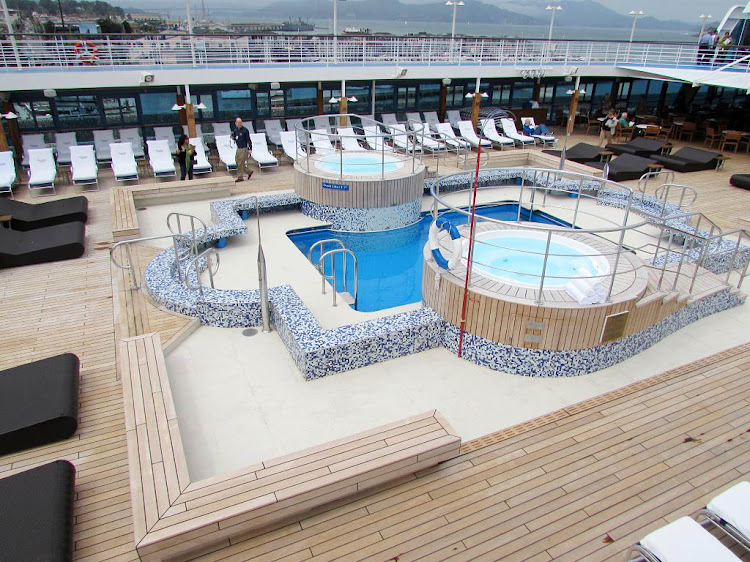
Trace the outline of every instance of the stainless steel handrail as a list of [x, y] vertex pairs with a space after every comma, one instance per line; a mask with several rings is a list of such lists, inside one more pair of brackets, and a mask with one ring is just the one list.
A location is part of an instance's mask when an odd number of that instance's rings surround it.
[[[214, 276], [218, 271], [220, 264], [220, 256], [215, 248], [211, 247], [204, 250], [189, 261], [186, 266], [185, 271], [185, 284], [188, 289], [194, 290], [198, 290], [200, 295], [203, 296], [203, 286], [200, 281], [200, 277], [203, 270], [208, 270], [211, 288], [215, 288], [214, 280]], [[196, 272], [197, 284], [193, 285], [189, 275], [191, 270], [194, 266]], [[215, 269], [212, 268], [211, 259], [214, 255], [216, 259], [216, 265]], [[206, 265], [204, 269], [201, 263], [202, 260], [206, 260]]]
[[[120, 241], [113, 244], [109, 249], [111, 262], [117, 267], [121, 269], [129, 270], [131, 278], [131, 289], [137, 290], [141, 288], [135, 273], [135, 269], [132, 257], [131, 244], [168, 238], [172, 238], [173, 245], [177, 243], [177, 238], [183, 238], [183, 235], [175, 234], [164, 235], [145, 237]], [[125, 247], [126, 254], [128, 259], [128, 265], [121, 264], [115, 257], [115, 250], [120, 247]]]
[[[356, 255], [352, 250], [344, 247], [330, 250], [322, 254], [318, 260], [317, 267], [323, 279], [323, 294], [325, 294], [325, 280], [331, 281], [333, 292], [333, 306], [337, 306], [337, 277], [335, 261], [336, 254], [343, 254], [343, 287], [344, 291], [349, 293], [354, 299], [353, 308], [357, 311], [358, 289], [358, 263]], [[349, 291], [347, 277], [347, 255], [351, 255], [354, 263], [354, 292]], [[331, 275], [325, 275], [325, 258], [331, 256]]]

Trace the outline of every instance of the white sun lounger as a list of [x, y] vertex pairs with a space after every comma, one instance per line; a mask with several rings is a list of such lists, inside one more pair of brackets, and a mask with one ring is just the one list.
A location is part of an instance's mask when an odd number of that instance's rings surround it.
[[131, 143], [129, 142], [122, 142], [120, 143], [114, 143], [110, 145], [110, 149], [112, 157], [112, 161], [111, 165], [116, 180], [121, 181], [138, 180], [138, 166], [136, 162]]
[[300, 129], [305, 129], [303, 125], [301, 124], [303, 120], [295, 118], [296, 119], [286, 119], [285, 121], [286, 127], [288, 132], [293, 132], [297, 133], [298, 142], [304, 144], [306, 141], [306, 135], [303, 131], [299, 131], [297, 128], [298, 123], [300, 125]]
[[390, 126], [397, 125], [398, 121], [395, 114], [391, 113], [387, 113], [385, 114], [381, 114], [381, 119], [382, 123]]
[[56, 176], [56, 167], [52, 149], [50, 148], [44, 148], [40, 149], [32, 149], [28, 151], [30, 168], [29, 175], [28, 186], [30, 190], [52, 189], [54, 194], [54, 183]]
[[698, 517], [703, 516], [749, 550], [750, 550], [750, 482], [744, 481], [735, 485], [712, 499], [705, 508], [698, 513]]
[[137, 158], [145, 158], [145, 152], [142, 139], [139, 130], [136, 128], [128, 128], [119, 130], [120, 142], [130, 142], [132, 147], [134, 156]]
[[74, 146], [70, 147], [71, 161], [71, 178], [74, 185], [94, 185], [98, 190], [98, 167], [94, 147], [90, 145]]
[[651, 562], [739, 562], [740, 560], [715, 537], [690, 517], [683, 517], [649, 534], [628, 552], [628, 561], [632, 552], [636, 552], [642, 557]]
[[393, 143], [398, 147], [408, 152], [419, 152], [422, 150], [420, 145], [416, 144], [413, 140], [413, 138], [409, 138], [406, 130], [406, 126], [401, 124], [391, 125]]
[[[469, 142], [470, 145], [475, 148], [479, 146], [480, 140], [475, 131], [471, 121], [459, 121], [458, 124], [459, 131], [462, 138]], [[492, 145], [491, 141], [485, 139], [481, 139], [482, 147], [491, 147]]]
[[22, 140], [23, 153], [22, 166], [29, 167], [28, 156], [28, 151], [35, 149], [43, 149], [47, 147], [43, 134], [21, 134]]
[[329, 136], [324, 129], [314, 129], [310, 134], [311, 141], [315, 149], [316, 154], [323, 155], [331, 154], [335, 152], [335, 149], [332, 145]]
[[394, 152], [394, 149], [389, 145], [385, 143], [379, 126], [372, 125], [374, 126], [367, 126], [363, 127], [365, 134], [365, 140], [370, 149], [378, 151], [390, 152]]
[[217, 135], [214, 140], [215, 140], [220, 160], [226, 167], [228, 171], [236, 170], [236, 145], [229, 135]]
[[94, 143], [96, 158], [98, 162], [107, 162], [111, 161], [110, 144], [115, 143], [114, 134], [113, 130], [93, 130]]
[[506, 136], [522, 146], [531, 145], [535, 145], [536, 141], [532, 137], [518, 133], [515, 123], [512, 119], [504, 118], [500, 118], [500, 124]]
[[225, 135], [231, 135], [231, 124], [224, 122], [220, 122], [218, 123], [213, 123], [213, 130], [214, 136]]
[[173, 127], [169, 126], [170, 127], [153, 127], [155, 136], [155, 140], [166, 140], [169, 146], [169, 150], [172, 154], [176, 152], [176, 142]]
[[342, 150], [349, 152], [364, 151], [367, 150], [361, 146], [358, 141], [360, 135], [356, 135], [352, 127], [344, 127], [338, 129], [339, 136]]
[[429, 126], [432, 131], [437, 131], [437, 126], [441, 123], [438, 117], [437, 112], [433, 111], [423, 112], [424, 122]]
[[70, 147], [77, 145], [76, 132], [68, 132], [66, 133], [55, 133], [55, 141], [57, 156], [57, 164], [71, 164], [71, 156]]
[[[542, 145], [547, 145], [551, 144], [553, 145], [557, 142], [557, 138], [552, 135], [538, 135], [532, 134], [531, 136]], [[521, 122], [525, 124], [528, 122], [532, 129], [536, 128], [535, 120], [531, 117], [521, 117]]]
[[406, 112], [406, 118], [407, 122], [413, 130], [419, 130], [423, 122], [421, 116], [419, 112]]
[[459, 110], [448, 110], [446, 113], [446, 117], [450, 125], [455, 129], [459, 128], [458, 124], [462, 119]]
[[284, 154], [295, 162], [300, 158], [304, 158], [306, 155], [299, 142], [294, 131], [282, 131], [280, 134], [281, 141]]
[[195, 147], [195, 162], [193, 165], [193, 172], [196, 174], [208, 173], [212, 172], [212, 167], [207, 158], [204, 142], [202, 137], [189, 138], [189, 143]]
[[[202, 130], [201, 125], [196, 123], [195, 127], [196, 131], [196, 137], [193, 138], [199, 138], [197, 137], [203, 138], [203, 134]], [[189, 136], [188, 126], [183, 124], [182, 129], [183, 127], [183, 132], [184, 134]]]
[[280, 120], [265, 120], [265, 132], [267, 136], [269, 141], [276, 146], [280, 147], [282, 143], [281, 142], [280, 133], [284, 130]]
[[252, 144], [251, 158], [257, 162], [260, 169], [265, 169], [263, 168], [278, 166], [278, 160], [269, 152], [265, 133], [255, 133], [250, 135], [250, 139]]
[[153, 171], [155, 177], [163, 177], [176, 175], [176, 170], [173, 155], [170, 150], [168, 141], [165, 139], [160, 140], [151, 140], [147, 141], [148, 149], [148, 157], [149, 163]]
[[0, 192], [9, 192], [13, 198], [12, 187], [17, 178], [17, 174], [13, 154], [11, 151], [0, 152]]
[[422, 147], [422, 148], [433, 152], [445, 150], [447, 149], [446, 143], [441, 140], [437, 140], [433, 138], [427, 125], [423, 123], [418, 124], [415, 122], [411, 122], [417, 137], [417, 140]]
[[313, 117], [314, 124], [316, 129], [322, 129], [327, 133], [331, 133], [332, 129], [331, 128], [330, 119], [328, 115], [318, 115]]
[[449, 123], [437, 123], [436, 129], [438, 134], [446, 144], [454, 148], [461, 149], [471, 149], [471, 144], [462, 138], [456, 136], [453, 129]]
[[506, 146], [511, 147], [515, 147], [515, 142], [511, 139], [502, 135], [497, 131], [495, 121], [494, 119], [488, 118], [480, 121], [480, 125], [484, 136], [488, 139], [495, 145], [499, 145], [501, 149]]

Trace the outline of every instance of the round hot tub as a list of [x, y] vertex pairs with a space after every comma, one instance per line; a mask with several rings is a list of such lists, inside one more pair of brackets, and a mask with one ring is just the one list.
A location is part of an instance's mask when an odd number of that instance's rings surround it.
[[378, 153], [340, 152], [323, 156], [315, 160], [314, 166], [321, 171], [345, 177], [356, 176], [373, 176], [391, 173], [403, 168], [404, 160], [395, 156]]
[[[605, 276], [610, 273], [609, 263], [600, 252], [587, 244], [571, 238], [555, 234], [551, 235], [548, 258], [545, 268], [545, 253], [547, 253], [547, 234], [542, 232], [515, 230], [483, 231], [476, 236], [473, 259], [473, 271], [495, 281], [522, 287], [535, 288], [539, 286], [543, 270], [545, 275], [544, 286], [549, 289], [562, 289], [572, 279], [580, 277]], [[468, 257], [468, 240], [464, 240], [464, 258]]]

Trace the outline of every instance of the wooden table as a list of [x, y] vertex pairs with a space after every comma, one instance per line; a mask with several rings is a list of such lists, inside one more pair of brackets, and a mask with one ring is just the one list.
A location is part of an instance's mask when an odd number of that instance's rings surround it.
[[726, 160], [730, 159], [730, 156], [720, 155], [716, 158], [717, 162], [716, 169], [717, 171], [723, 168], [724, 164]]
[[600, 161], [605, 162], [610, 162], [615, 153], [611, 151], [605, 151], [607, 150], [600, 152], [599, 151]]

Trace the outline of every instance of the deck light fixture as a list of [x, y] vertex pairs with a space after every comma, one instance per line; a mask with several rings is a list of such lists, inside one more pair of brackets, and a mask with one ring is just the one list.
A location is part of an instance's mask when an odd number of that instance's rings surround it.
[[194, 109], [203, 110], [207, 109], [207, 107], [202, 101], [194, 106]]
[[[474, 98], [476, 94], [476, 92], [468, 92], [465, 96], [466, 99]], [[486, 92], [482, 92], [478, 95], [482, 98], [488, 98], [489, 96]]]
[[11, 111], [6, 112], [8, 113], [4, 113], [0, 114], [1, 117], [5, 119], [11, 120], [16, 119], [18, 119], [18, 115]]
[[551, 12], [551, 18], [548, 37], [548, 41], [551, 41], [553, 32], [555, 17], [556, 12], [563, 10], [562, 6], [558, 5], [547, 5], [545, 9]]
[[[341, 99], [340, 97], [331, 97], [329, 101], [330, 104], [333, 104], [340, 103]], [[353, 103], [358, 101], [358, 99], [354, 96], [348, 96], [350, 97], [346, 97], [347, 101], [348, 101]]]
[[175, 103], [170, 110], [177, 111], [181, 110], [185, 108], [185, 104], [181, 105]]
[[461, 0], [449, 0], [444, 5], [453, 7], [452, 16], [451, 40], [455, 39], [455, 32], [457, 9], [460, 6], [464, 6], [466, 3]]
[[639, 16], [643, 16], [644, 14], [643, 10], [630, 10], [629, 15], [633, 16], [633, 23], [630, 36], [629, 42], [633, 42], [637, 19]]

